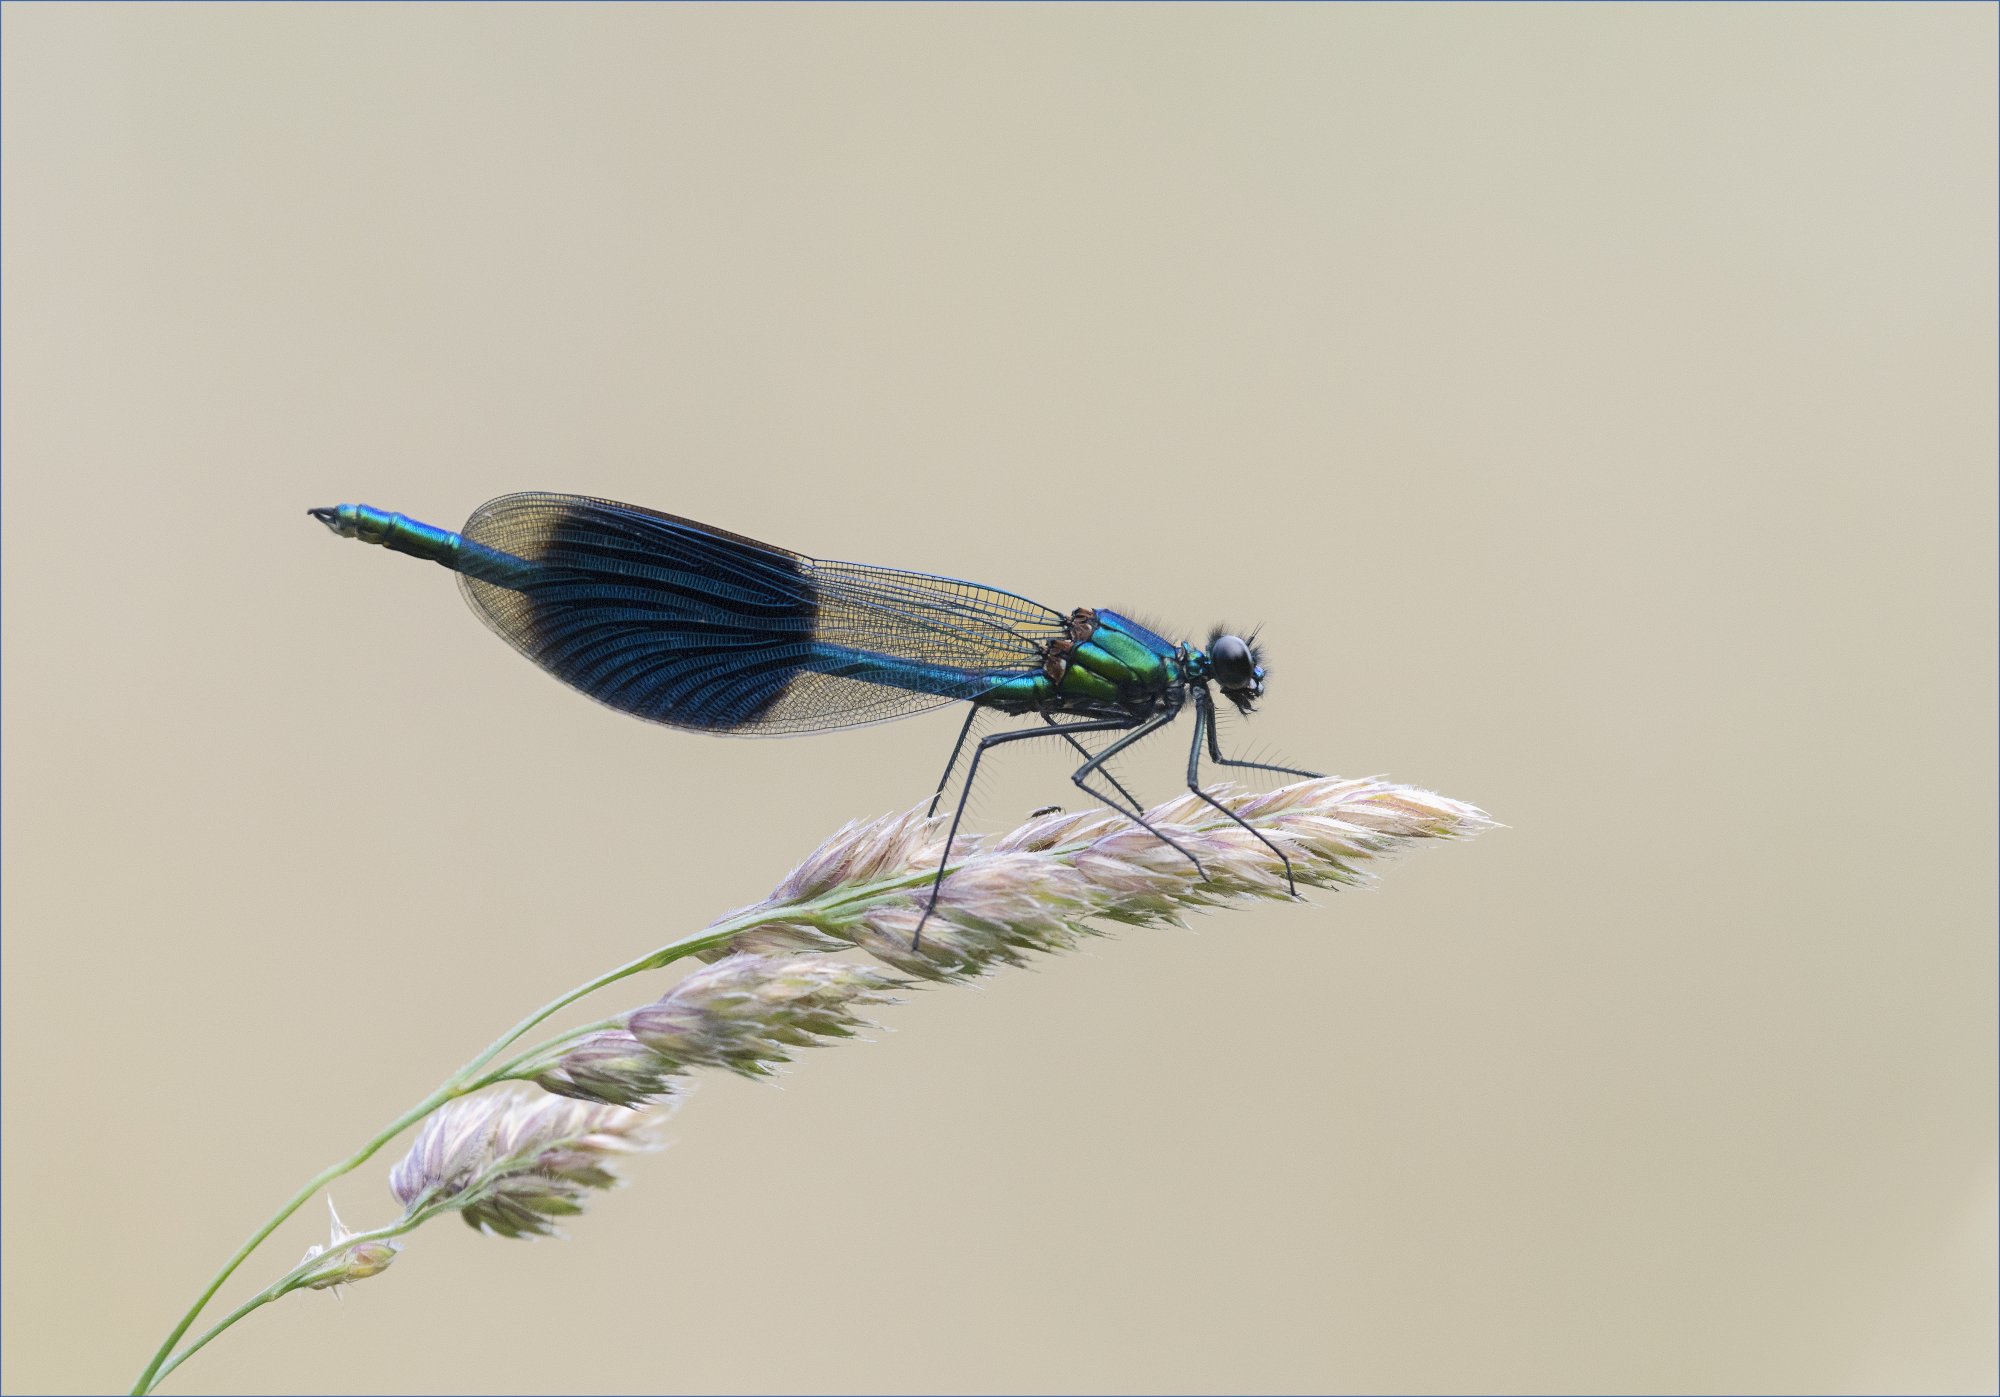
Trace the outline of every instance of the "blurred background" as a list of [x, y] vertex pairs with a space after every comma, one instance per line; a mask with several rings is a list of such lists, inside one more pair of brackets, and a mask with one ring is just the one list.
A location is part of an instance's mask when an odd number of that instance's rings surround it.
[[[330, 538], [306, 507], [362, 500], [447, 526], [514, 489], [584, 491], [661, 508], [810, 553], [955, 574], [1049, 602], [1130, 609], [1184, 635], [1261, 623], [1275, 658], [1270, 699], [1231, 741], [1303, 766], [1410, 781], [1483, 806], [1509, 828], [1391, 866], [1378, 890], [1201, 917], [886, 1010], [878, 1041], [809, 1054], [778, 1088], [706, 1079], [653, 1155], [554, 1243], [505, 1243], [441, 1222], [343, 1304], [306, 1294], [260, 1313], [169, 1381], [167, 1391], [1992, 1391], [1995, 1385], [1995, 12], [1990, 6], [1556, 7], [6, 7], [0, 63], [4, 212], [5, 1388], [120, 1391], [220, 1261], [296, 1185], [358, 1144], [535, 1003], [762, 893], [835, 827], [927, 796], [957, 715], [792, 741], [731, 742], [648, 727], [575, 696], [494, 641], [441, 570]], [[969, 821], [991, 830], [1074, 794], [1058, 755], [1014, 752]], [[325, 1234], [315, 1202], [222, 1295], [242, 1299]], [[387, 1222], [390, 1152], [333, 1191], [350, 1224]], [[1177, 744], [1123, 769], [1153, 797], [1177, 784]]]

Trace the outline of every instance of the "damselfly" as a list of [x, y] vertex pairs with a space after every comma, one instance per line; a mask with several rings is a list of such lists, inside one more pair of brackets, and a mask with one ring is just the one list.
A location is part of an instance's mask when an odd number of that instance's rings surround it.
[[[480, 618], [517, 650], [569, 686], [619, 711], [678, 728], [736, 735], [784, 735], [868, 724], [962, 700], [969, 708], [929, 809], [935, 815], [978, 716], [989, 709], [1042, 724], [984, 736], [975, 745], [922, 921], [935, 909], [954, 841], [982, 759], [997, 746], [1037, 738], [1062, 740], [1085, 758], [1071, 775], [1076, 785], [1202, 867], [1196, 855], [1145, 819], [1141, 806], [1105, 764], [1169, 723], [1192, 701], [1194, 728], [1187, 764], [1188, 790], [1241, 825], [1242, 820], [1201, 791], [1198, 769], [1203, 747], [1216, 764], [1310, 777], [1317, 773], [1224, 757], [1216, 730], [1214, 689], [1244, 714], [1263, 693], [1266, 674], [1255, 639], [1215, 632], [1204, 647], [1169, 640], [1110, 610], [1079, 608], [1065, 614], [999, 590], [915, 572], [815, 559], [671, 515], [592, 497], [522, 492], [485, 503], [457, 533], [367, 506], [347, 504], [308, 511], [334, 532], [450, 567]], [[1078, 739], [1093, 732], [1118, 735], [1095, 754]], [[1245, 823], [1285, 863], [1283, 851]]]

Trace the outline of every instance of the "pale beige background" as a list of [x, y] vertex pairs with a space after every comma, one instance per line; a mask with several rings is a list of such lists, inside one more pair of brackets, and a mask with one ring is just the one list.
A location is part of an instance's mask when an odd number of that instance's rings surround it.
[[[1995, 1383], [1995, 13], [1992, 8], [8, 8], [5, 17], [5, 1363], [9, 1391], [121, 1386], [213, 1266], [273, 1204], [545, 995], [757, 895], [841, 820], [904, 807], [934, 779], [952, 716], [788, 743], [711, 741], [620, 719], [541, 677], [477, 625], [444, 572], [330, 539], [303, 510], [360, 499], [453, 526], [487, 496], [524, 487], [603, 492], [821, 554], [960, 573], [1064, 606], [1122, 603], [1195, 634], [1219, 618], [1266, 625], [1277, 678], [1245, 741], [1344, 773], [1386, 772], [1488, 806], [1510, 829], [1395, 866], [1378, 892], [1221, 915], [908, 1004], [881, 1041], [813, 1054], [779, 1090], [710, 1081], [653, 1157], [558, 1244], [506, 1244], [443, 1223], [344, 1303], [305, 1295], [260, 1316], [173, 1381], [188, 1391], [1992, 1390]], [[1016, 760], [980, 804], [982, 828], [1072, 795], [1055, 757]], [[338, 1186], [350, 1222], [390, 1217], [381, 1167]], [[316, 1204], [248, 1275], [271, 1276], [323, 1232]], [[1171, 743], [1130, 773], [1169, 791]]]

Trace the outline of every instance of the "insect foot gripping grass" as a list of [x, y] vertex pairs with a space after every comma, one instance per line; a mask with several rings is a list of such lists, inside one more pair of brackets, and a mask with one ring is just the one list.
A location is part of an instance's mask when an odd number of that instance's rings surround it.
[[[1215, 786], [1146, 810], [1146, 823], [1200, 858], [1197, 865], [1125, 817], [1106, 811], [1041, 814], [1006, 835], [949, 839], [945, 820], [914, 812], [846, 826], [807, 858], [766, 899], [586, 982], [530, 1014], [359, 1149], [308, 1181], [232, 1256], [173, 1328], [131, 1390], [140, 1395], [249, 1313], [296, 1290], [346, 1289], [385, 1272], [420, 1225], [453, 1212], [482, 1233], [507, 1239], [549, 1236], [598, 1192], [618, 1185], [617, 1161], [657, 1145], [659, 1126], [697, 1069], [769, 1077], [799, 1049], [849, 1038], [871, 1025], [865, 1017], [916, 984], [965, 982], [1115, 927], [1179, 923], [1185, 913], [1255, 899], [1291, 899], [1293, 886], [1332, 888], [1366, 882], [1381, 858], [1422, 841], [1469, 837], [1493, 826], [1478, 808], [1382, 779], [1313, 778], [1258, 795]], [[247, 1257], [305, 1202], [415, 1126], [418, 1134], [389, 1181], [401, 1215], [377, 1228], [351, 1232], [335, 1217], [331, 1239], [186, 1344], [188, 1331]], [[708, 962], [649, 1003], [524, 1046], [521, 1040], [561, 1009], [621, 981], [692, 956]], [[933, 905], [938, 869], [953, 873]], [[843, 958], [858, 948], [881, 966]]]

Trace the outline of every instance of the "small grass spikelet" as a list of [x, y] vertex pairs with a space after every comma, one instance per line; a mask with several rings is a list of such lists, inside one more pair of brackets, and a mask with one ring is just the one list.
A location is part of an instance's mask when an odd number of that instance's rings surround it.
[[679, 1067], [714, 1066], [748, 1076], [766, 1076], [790, 1058], [792, 1049], [848, 1038], [868, 1025], [856, 1010], [897, 1002], [891, 992], [905, 983], [874, 968], [828, 957], [737, 954], [693, 974], [654, 1003], [627, 1014], [624, 1026], [633, 1039]]
[[652, 1128], [662, 1111], [571, 1100], [539, 1093], [528, 1095], [503, 1086], [459, 1099], [432, 1114], [391, 1176], [391, 1190], [405, 1208], [405, 1220], [457, 1211], [473, 1229], [511, 1238], [555, 1234], [554, 1218], [580, 1213], [589, 1191], [613, 1188], [620, 1182], [610, 1164], [618, 1156], [659, 1147]]
[[350, 1242], [357, 1234], [346, 1228], [329, 1196], [330, 1232], [328, 1243], [309, 1246], [291, 1282], [299, 1289], [333, 1289], [372, 1277], [387, 1269], [402, 1249], [401, 1242], [391, 1239], [366, 1239]]
[[633, 1107], [672, 1093], [680, 1075], [695, 1067], [718, 1067], [750, 1077], [771, 1076], [799, 1048], [842, 1040], [871, 1025], [858, 1012], [866, 1007], [898, 1003], [891, 991], [908, 983], [871, 967], [822, 956], [737, 953], [688, 976], [658, 1000], [624, 1015], [617, 1027], [594, 1032], [522, 1065], [511, 1074], [558, 1095]]

